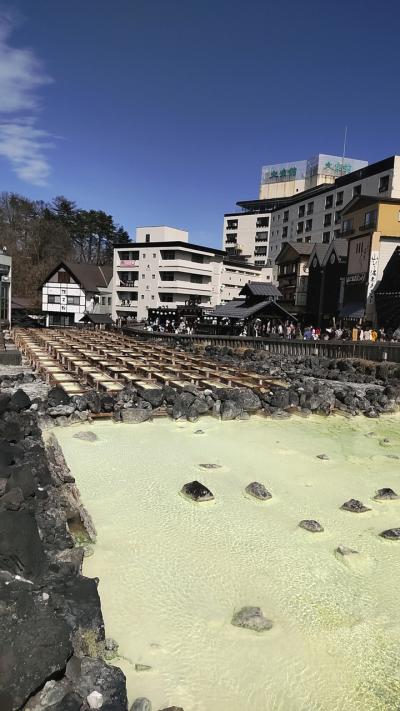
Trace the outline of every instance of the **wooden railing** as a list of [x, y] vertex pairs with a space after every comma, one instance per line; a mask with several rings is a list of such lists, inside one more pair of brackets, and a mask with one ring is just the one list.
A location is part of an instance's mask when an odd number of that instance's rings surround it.
[[278, 354], [294, 356], [322, 356], [334, 359], [353, 358], [378, 362], [385, 361], [400, 363], [400, 343], [363, 341], [359, 342], [330, 340], [330, 341], [289, 340], [274, 338], [257, 338], [249, 337], [193, 334], [194, 335], [151, 332], [131, 327], [122, 328], [124, 334], [134, 336], [142, 340], [160, 339], [169, 344], [173, 345], [178, 342], [204, 346], [209, 345], [220, 347], [229, 347], [233, 349], [262, 349], [274, 354]]

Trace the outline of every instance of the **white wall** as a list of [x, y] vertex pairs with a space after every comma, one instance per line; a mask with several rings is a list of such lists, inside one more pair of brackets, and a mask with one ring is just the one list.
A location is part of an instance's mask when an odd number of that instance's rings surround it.
[[[229, 248], [238, 247], [241, 249], [243, 255], [249, 255], [249, 262], [258, 266], [263, 267], [267, 265], [269, 246], [271, 215], [270, 213], [262, 213], [258, 214], [250, 213], [238, 213], [224, 216], [223, 237], [223, 248], [229, 252]], [[228, 223], [233, 220], [237, 220], [237, 229], [228, 229]], [[257, 226], [257, 222], [261, 219], [268, 220], [269, 226]], [[265, 249], [266, 253], [257, 255], [257, 247]], [[236, 235], [236, 243], [229, 242], [229, 237]], [[255, 240], [258, 232], [259, 238]], [[259, 233], [265, 233], [263, 236]]]
[[188, 242], [189, 236], [187, 231], [167, 226], [150, 226], [146, 227], [140, 227], [136, 228], [136, 242], [144, 243], [149, 242], [162, 242], [175, 241]]

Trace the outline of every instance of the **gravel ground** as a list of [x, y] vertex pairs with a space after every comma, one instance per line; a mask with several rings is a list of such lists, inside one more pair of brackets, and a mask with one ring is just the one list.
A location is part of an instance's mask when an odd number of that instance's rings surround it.
[[[13, 388], [1, 388], [6, 392], [14, 392], [16, 389], [21, 388], [28, 394], [31, 399], [38, 397], [44, 399], [47, 395], [49, 387], [41, 378], [37, 377], [36, 381], [24, 383], [16, 382]], [[33, 373], [32, 369], [26, 362], [18, 366], [0, 366], [0, 377], [8, 375], [16, 375], [20, 373]]]

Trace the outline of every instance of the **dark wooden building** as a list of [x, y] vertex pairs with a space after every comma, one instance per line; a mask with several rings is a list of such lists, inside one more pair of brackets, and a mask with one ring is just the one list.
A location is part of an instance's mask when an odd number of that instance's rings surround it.
[[378, 324], [386, 329], [390, 328], [396, 330], [400, 325], [400, 247], [397, 247], [393, 253], [386, 266], [383, 273], [382, 278], [375, 292], [375, 302]]

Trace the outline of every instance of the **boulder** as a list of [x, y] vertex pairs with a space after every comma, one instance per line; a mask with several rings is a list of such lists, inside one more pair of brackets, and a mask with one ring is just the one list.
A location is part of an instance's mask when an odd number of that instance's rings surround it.
[[130, 711], [152, 711], [152, 706], [151, 701], [144, 697], [140, 697], [135, 700], [130, 708]]
[[221, 468], [222, 465], [214, 463], [202, 463], [198, 466], [204, 469], [211, 470]]
[[317, 521], [315, 520], [303, 520], [299, 522], [299, 527], [311, 532], [323, 532], [324, 530], [323, 526]]
[[321, 460], [328, 460], [330, 459], [328, 455], [324, 453], [317, 455], [317, 458]]
[[[254, 412], [261, 409], [261, 401], [257, 394], [249, 388], [243, 387], [235, 388], [230, 390], [227, 399], [236, 403], [236, 404], [241, 410], [249, 412]], [[224, 395], [222, 395], [221, 399], [224, 399]]]
[[144, 400], [151, 404], [152, 407], [155, 408], [160, 407], [162, 404], [164, 396], [163, 389], [160, 387], [156, 387], [152, 389], [139, 390], [140, 397]]
[[0, 591], [2, 607], [9, 610], [9, 614], [0, 616], [0, 688], [12, 698], [12, 710], [19, 709], [30, 696], [43, 686], [44, 682], [63, 671], [72, 652], [71, 633], [66, 621], [40, 599], [32, 594], [31, 589], [21, 587], [24, 583], [20, 583], [18, 588]]
[[107, 704], [114, 711], [126, 711], [127, 707], [126, 680], [122, 670], [117, 667], [109, 665], [101, 659], [84, 656], [81, 658], [74, 657], [68, 663], [66, 674], [71, 680], [73, 684], [74, 691], [82, 697], [86, 699], [95, 690], [103, 696], [103, 706], [100, 708], [107, 708]]
[[9, 407], [11, 398], [10, 394], [2, 392], [0, 392], [0, 415], [4, 414]]
[[0, 514], [0, 570], [4, 570], [14, 575], [19, 575], [28, 579], [34, 579], [40, 577], [46, 568], [46, 560], [35, 517], [30, 512], [23, 510], [18, 511], [2, 510]]
[[393, 540], [400, 540], [400, 528], [391, 528], [393, 529], [388, 529], [381, 532], [380, 536], [386, 539]]
[[74, 413], [75, 409], [74, 404], [61, 404], [56, 406], [48, 408], [47, 413], [49, 415], [52, 417], [59, 417], [61, 416], [68, 417]]
[[366, 512], [371, 510], [362, 503], [361, 501], [353, 499], [346, 501], [341, 507], [340, 506], [341, 510], [357, 513], [361, 513]]
[[152, 416], [152, 408], [125, 408], [121, 410], [121, 419], [123, 423], [136, 424], [149, 420]]
[[33, 475], [30, 468], [27, 464], [21, 464], [9, 468], [10, 475], [9, 476], [6, 488], [6, 492], [10, 491], [15, 488], [19, 488], [22, 492], [25, 499], [34, 495], [36, 487]]
[[135, 671], [140, 672], [147, 671], [149, 671], [153, 668], [149, 665], [148, 665], [141, 663], [136, 663], [135, 666]]
[[20, 461], [23, 457], [23, 450], [19, 446], [15, 445], [14, 446], [4, 441], [0, 441], [0, 469], [3, 469]]
[[[0, 497], [0, 509], [8, 510], [13, 511], [18, 511], [22, 506], [24, 502], [24, 496], [22, 490], [19, 488], [13, 488]], [[8, 485], [8, 479], [7, 482]]]
[[86, 700], [90, 709], [99, 709], [103, 706], [104, 700], [103, 695], [99, 692], [95, 690], [91, 692], [91, 693], [87, 695]]
[[265, 501], [272, 498], [272, 495], [266, 488], [262, 483], [256, 482], [251, 482], [245, 489], [246, 493], [250, 495], [259, 500]]
[[55, 407], [61, 405], [67, 405], [70, 403], [71, 399], [67, 393], [61, 388], [61, 387], [57, 386], [50, 389], [47, 396], [47, 402], [50, 407]]
[[72, 436], [75, 438], [84, 441], [93, 442], [97, 440], [98, 440], [98, 436], [93, 432], [87, 431], [81, 431], [83, 432], [78, 432]]
[[394, 500], [399, 499], [399, 495], [398, 495], [390, 488], [382, 488], [377, 491], [375, 497], [374, 495], [374, 500], [382, 501], [387, 500]]
[[236, 401], [230, 400], [223, 400], [221, 406], [221, 418], [223, 421], [232, 420], [238, 417], [242, 413], [242, 409]]
[[209, 409], [209, 405], [207, 401], [203, 398], [199, 398], [197, 397], [189, 407], [187, 413], [187, 417], [193, 419], [197, 419], [201, 415], [207, 413]]
[[272, 621], [266, 618], [260, 607], [248, 607], [244, 607], [236, 613], [234, 615], [230, 623], [235, 626], [251, 630], [257, 632], [263, 632], [269, 630], [273, 627]]
[[29, 397], [25, 392], [25, 391], [20, 388], [14, 392], [11, 398], [9, 405], [9, 409], [13, 411], [18, 412], [27, 409], [31, 406], [31, 401]]
[[214, 496], [210, 490], [206, 486], [195, 480], [189, 483], [185, 484], [181, 490], [181, 494], [185, 497], [193, 500], [197, 502], [209, 501], [214, 499]]

